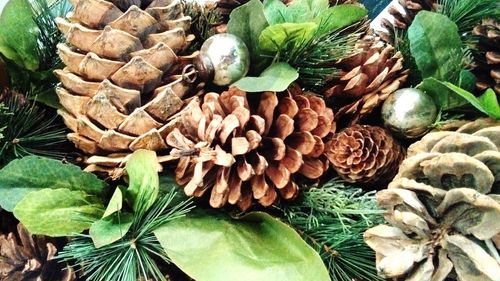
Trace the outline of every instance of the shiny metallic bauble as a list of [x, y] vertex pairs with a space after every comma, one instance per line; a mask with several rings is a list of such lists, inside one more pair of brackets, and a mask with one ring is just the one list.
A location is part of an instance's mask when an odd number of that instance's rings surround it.
[[416, 138], [421, 136], [428, 132], [438, 115], [438, 108], [431, 97], [418, 89], [410, 88], [406, 88], [398, 90], [389, 96], [384, 103], [382, 109], [382, 118], [386, 127], [387, 128], [398, 136], [406, 138]]
[[248, 72], [250, 64], [250, 57], [248, 49], [244, 42], [241, 39], [234, 35], [226, 33], [218, 34], [212, 36], [205, 41], [200, 50], [200, 59], [204, 65], [205, 70], [209, 73], [208, 75], [216, 85], [223, 86], [229, 85], [244, 77]]

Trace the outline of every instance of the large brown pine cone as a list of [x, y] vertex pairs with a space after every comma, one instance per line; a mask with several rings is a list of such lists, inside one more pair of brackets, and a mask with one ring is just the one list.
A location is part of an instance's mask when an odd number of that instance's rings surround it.
[[336, 105], [342, 105], [336, 114], [336, 118], [340, 120], [344, 118], [348, 120], [350, 124], [355, 124], [359, 122], [361, 118], [370, 113], [377, 107], [392, 93], [401, 87], [408, 77], [408, 70], [403, 70], [403, 58], [400, 52], [396, 52], [392, 46], [384, 43], [377, 37], [367, 35], [360, 42], [360, 51], [356, 54], [346, 59], [342, 60], [336, 65], [341, 71], [340, 77], [327, 81], [325, 86], [324, 93], [327, 97], [332, 97]]
[[473, 31], [474, 35], [478, 36], [478, 42], [474, 48], [476, 52], [475, 61], [478, 66], [474, 69], [474, 73], [478, 79], [477, 84], [478, 89], [483, 90], [490, 88], [494, 89], [497, 94], [500, 94], [500, 20], [486, 19], [481, 22]]
[[419, 11], [424, 10], [431, 11], [436, 10], [438, 4], [438, 0], [399, 0], [397, 4], [391, 4], [388, 11], [393, 18], [392, 20], [384, 18], [381, 24], [386, 30], [384, 31], [378, 31], [378, 35], [386, 42], [391, 44], [395, 44], [395, 34], [396, 30], [406, 30], [411, 24], [416, 15]]
[[262, 206], [269, 206], [281, 198], [288, 200], [294, 199], [298, 193], [298, 186], [295, 181], [296, 177], [301, 175], [311, 179], [318, 179], [328, 168], [328, 160], [323, 156], [324, 148], [323, 139], [335, 130], [333, 114], [320, 97], [303, 94], [292, 89], [285, 93], [268, 92], [249, 95], [235, 88], [231, 88], [222, 94], [210, 93], [205, 95], [202, 102], [196, 101], [189, 110], [184, 111], [181, 118], [183, 126], [168, 135], [167, 143], [174, 148], [170, 155], [179, 161], [176, 170], [176, 178], [179, 184], [183, 185], [185, 193], [189, 196], [201, 197], [206, 190], [211, 192], [210, 205], [218, 209], [226, 204], [236, 204], [243, 210], [248, 209], [255, 198]]
[[142, 1], [138, 0], [118, 1], [90, 0], [74, 0], [75, 8], [65, 19], [61, 18], [56, 19], [59, 29], [66, 35], [67, 43], [58, 45], [61, 59], [67, 67], [63, 70], [57, 70], [56, 74], [61, 81], [62, 87], [57, 88], [57, 93], [63, 108], [59, 112], [68, 127], [74, 132], [67, 136], [78, 148], [91, 157], [87, 160], [88, 170], [104, 170], [122, 164], [125, 156], [138, 149], [148, 149], [158, 151], [166, 149], [165, 141], [167, 124], [170, 116], [177, 112], [183, 105], [183, 100], [188, 94], [190, 88], [181, 77], [182, 68], [191, 58], [176, 56], [193, 40], [193, 36], [186, 34], [190, 25], [190, 17], [183, 16], [183, 6], [180, 1], [166, 0]]
[[0, 235], [0, 281], [70, 281], [77, 280], [74, 271], [70, 268], [62, 269], [61, 264], [54, 260], [53, 261], [58, 249], [43, 236], [31, 236], [21, 223], [17, 225], [17, 234], [11, 233], [7, 235]]
[[397, 172], [397, 168], [405, 156], [404, 150], [386, 130], [379, 127], [364, 125], [354, 125], [343, 130], [333, 136], [332, 140], [326, 144], [325, 153], [334, 168], [342, 178], [349, 182], [364, 183], [370, 184], [387, 182], [391, 180]]
[[377, 201], [380, 207], [386, 210], [384, 217], [390, 225], [380, 225], [366, 231], [364, 235], [366, 243], [377, 253], [377, 270], [382, 277], [397, 280], [443, 280], [447, 279], [493, 281], [499, 280], [500, 268], [498, 261], [500, 244], [494, 245], [500, 238], [500, 122], [491, 120], [479, 120], [464, 125], [455, 132], [447, 131], [429, 133], [420, 141], [410, 146], [407, 159], [400, 166], [398, 174], [390, 184], [388, 188], [377, 193]]

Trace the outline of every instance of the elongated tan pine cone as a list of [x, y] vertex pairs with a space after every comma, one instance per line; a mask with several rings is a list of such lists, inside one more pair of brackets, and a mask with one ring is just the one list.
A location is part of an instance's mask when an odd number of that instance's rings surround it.
[[398, 167], [405, 155], [404, 150], [386, 130], [379, 127], [364, 125], [354, 125], [343, 130], [333, 136], [332, 140], [327, 143], [325, 151], [326, 155], [335, 169], [342, 178], [349, 182], [364, 183], [370, 184], [390, 181], [397, 172]]
[[31, 236], [23, 225], [18, 224], [17, 229], [17, 233], [10, 233], [7, 235], [0, 235], [0, 281], [70, 281], [77, 280], [74, 271], [68, 267], [64, 269], [63, 264], [57, 262], [54, 258], [57, 252], [57, 248], [43, 236]]
[[401, 87], [408, 77], [408, 70], [403, 70], [403, 58], [400, 52], [396, 52], [392, 46], [380, 41], [378, 37], [367, 35], [361, 40], [359, 45], [360, 51], [354, 55], [346, 59], [342, 60], [336, 65], [341, 71], [340, 77], [327, 81], [323, 93], [328, 97], [332, 97], [337, 105], [342, 105], [336, 113], [336, 119], [340, 120], [344, 118], [352, 125], [358, 123], [362, 117], [370, 113], [377, 107], [392, 93]]
[[418, 142], [410, 146], [407, 159], [401, 164], [398, 174], [390, 184], [388, 188], [377, 193], [377, 201], [379, 206], [386, 211], [384, 216], [389, 225], [380, 225], [366, 231], [364, 237], [367, 244], [376, 252], [378, 274], [387, 279], [414, 281], [419, 280], [465, 280], [498, 281], [500, 276], [500, 265], [498, 261], [500, 242], [500, 122], [482, 119], [461, 126], [457, 131], [443, 131], [429, 133]]
[[160, 151], [167, 148], [165, 138], [169, 130], [169, 117], [178, 111], [184, 104], [183, 100], [189, 94], [190, 86], [184, 82], [180, 74], [184, 65], [190, 61], [191, 57], [178, 57], [177, 53], [182, 52], [194, 37], [186, 34], [190, 26], [190, 17], [183, 16], [183, 4], [177, 0], [157, 0], [151, 1], [129, 0], [118, 1], [90, 0], [73, 0], [74, 10], [68, 14], [67, 19], [56, 18], [59, 29], [66, 35], [67, 43], [58, 45], [60, 57], [66, 66], [65, 70], [57, 70], [56, 74], [63, 85], [56, 90], [63, 109], [58, 111], [68, 127], [74, 132], [67, 136], [78, 148], [91, 157], [87, 159], [88, 170], [109, 170], [121, 164], [125, 156], [138, 149], [146, 149]]
[[243, 211], [250, 207], [254, 199], [264, 206], [269, 206], [281, 198], [288, 200], [294, 199], [298, 193], [298, 186], [294, 179], [300, 175], [312, 179], [318, 179], [328, 168], [327, 159], [323, 156], [324, 148], [323, 139], [336, 129], [332, 110], [326, 107], [323, 99], [316, 96], [297, 93], [296, 88], [280, 94], [269, 92], [249, 95], [233, 87], [221, 94], [209, 93], [204, 96], [203, 101], [195, 103], [190, 109], [183, 112], [181, 129], [176, 129], [166, 137], [168, 145], [174, 147], [170, 155], [179, 161], [176, 170], [176, 178], [179, 184], [183, 185], [185, 193], [189, 196], [201, 197], [207, 191], [211, 192], [210, 199], [211, 206], [218, 208], [228, 204], [237, 204]]

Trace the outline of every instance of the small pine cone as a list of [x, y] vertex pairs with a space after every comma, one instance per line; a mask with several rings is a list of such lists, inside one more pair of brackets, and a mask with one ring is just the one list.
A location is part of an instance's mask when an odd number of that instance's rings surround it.
[[473, 34], [477, 36], [479, 40], [474, 48], [476, 52], [475, 59], [477, 66], [474, 70], [474, 73], [478, 79], [477, 84], [477, 88], [480, 90], [485, 90], [488, 88], [494, 89], [497, 94], [500, 94], [500, 21], [492, 19], [485, 19], [473, 30]]
[[43, 236], [31, 236], [23, 225], [18, 224], [17, 229], [17, 234], [11, 233], [7, 235], [0, 235], [0, 281], [7, 281], [33, 280], [40, 281], [70, 281], [77, 280], [74, 271], [69, 267], [63, 270], [60, 265], [54, 258], [58, 249]]
[[381, 25], [387, 30], [383, 31], [379, 31], [378, 34], [384, 41], [391, 44], [395, 44], [395, 31], [398, 29], [402, 30], [406, 30], [410, 26], [414, 19], [417, 13], [423, 10], [432, 11], [436, 10], [438, 4], [436, 0], [399, 0], [398, 3], [394, 3], [390, 5], [388, 12], [393, 17], [392, 21], [386, 18], [382, 19]]
[[335, 100], [335, 104], [339, 104], [343, 106], [336, 112], [336, 119], [346, 118], [351, 125], [358, 123], [362, 117], [370, 113], [384, 101], [392, 93], [398, 89], [406, 80], [408, 76], [408, 70], [403, 70], [403, 58], [400, 52], [396, 52], [393, 46], [384, 43], [377, 38], [367, 34], [359, 43], [361, 50], [354, 55], [346, 59], [342, 60], [336, 65], [341, 71], [340, 77], [326, 82], [326, 86], [323, 92], [327, 97], [331, 97]]
[[391, 180], [397, 172], [398, 167], [405, 155], [403, 148], [397, 143], [387, 131], [379, 127], [364, 125], [353, 125], [334, 135], [331, 141], [326, 144], [325, 153], [334, 168], [342, 178], [349, 182], [373, 184]]
[[219, 208], [227, 204], [237, 204], [242, 211], [248, 209], [255, 198], [262, 206], [269, 206], [277, 201], [279, 197], [290, 201], [298, 195], [298, 186], [295, 182], [296, 176], [301, 175], [311, 179], [318, 179], [328, 168], [328, 160], [323, 156], [324, 148], [323, 139], [335, 130], [333, 111], [325, 106], [324, 100], [316, 96], [297, 93], [297, 88], [281, 94], [267, 92], [250, 96], [234, 87], [221, 94], [209, 93], [205, 95], [203, 101], [196, 104], [182, 114], [182, 128], [173, 130], [167, 137], [167, 143], [174, 148], [170, 155], [179, 159], [176, 171], [176, 181], [184, 187], [186, 195], [199, 197], [211, 188], [210, 203], [212, 207]]

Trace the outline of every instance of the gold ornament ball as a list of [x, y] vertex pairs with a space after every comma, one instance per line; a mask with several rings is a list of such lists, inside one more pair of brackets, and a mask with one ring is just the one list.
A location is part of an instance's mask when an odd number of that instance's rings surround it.
[[419, 90], [414, 88], [405, 88], [396, 91], [386, 99], [382, 107], [382, 117], [385, 127], [387, 128], [397, 136], [410, 139], [419, 137], [428, 132], [438, 116], [438, 109], [432, 98], [430, 96]]

